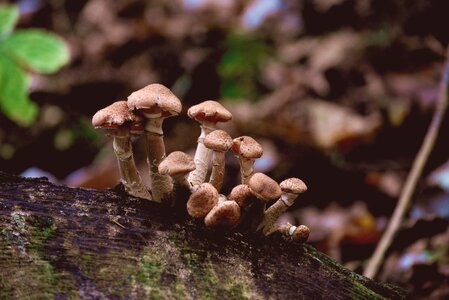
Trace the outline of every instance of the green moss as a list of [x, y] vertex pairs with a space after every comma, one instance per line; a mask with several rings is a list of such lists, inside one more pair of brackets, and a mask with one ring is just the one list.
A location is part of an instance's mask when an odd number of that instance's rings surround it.
[[226, 286], [227, 295], [226, 296], [227, 299], [232, 299], [239, 300], [250, 299], [249, 296], [247, 289], [244, 285], [240, 283], [236, 283], [232, 281], [229, 281]]
[[158, 260], [149, 256], [145, 255], [141, 259], [139, 263], [139, 270], [137, 274], [136, 273], [136, 278], [137, 282], [147, 285], [153, 285], [159, 282], [161, 275], [163, 267], [162, 268], [162, 263]]
[[197, 247], [193, 244], [187, 243], [175, 233], [169, 233], [168, 238], [174, 245], [179, 253], [179, 257], [190, 277], [183, 279], [189, 281], [182, 285], [194, 288], [193, 297], [200, 299], [215, 299], [219, 298], [232, 299], [258, 299], [262, 298], [255, 292], [256, 288], [252, 277], [248, 277], [248, 263], [238, 258], [232, 258], [223, 261], [214, 255], [214, 252], [200, 251], [201, 247]]
[[173, 292], [176, 299], [185, 299], [187, 294], [187, 290], [185, 284], [180, 280], [178, 280], [174, 283]]
[[352, 281], [352, 299], [386, 299], [365, 286], [359, 282], [357, 281]]
[[45, 255], [44, 251], [44, 247], [47, 242], [56, 231], [57, 227], [54, 223], [53, 219], [48, 218], [43, 220], [38, 220], [29, 230], [31, 238], [30, 239], [30, 248], [35, 249], [41, 257]]
[[16, 291], [26, 290], [31, 288], [34, 292], [33, 297], [40, 298], [50, 298], [56, 294], [63, 294], [69, 297], [73, 297], [75, 288], [74, 280], [57, 272], [52, 264], [46, 257], [44, 248], [56, 231], [56, 226], [51, 218], [47, 218], [29, 217], [19, 211], [13, 211], [10, 216], [9, 222], [2, 230], [2, 235], [0, 235], [0, 243], [8, 246], [8, 250], [7, 254], [10, 261], [24, 261], [28, 262], [24, 264], [13, 264], [8, 269], [7, 276], [0, 276], [1, 286], [0, 298], [27, 298], [27, 295], [18, 295]]

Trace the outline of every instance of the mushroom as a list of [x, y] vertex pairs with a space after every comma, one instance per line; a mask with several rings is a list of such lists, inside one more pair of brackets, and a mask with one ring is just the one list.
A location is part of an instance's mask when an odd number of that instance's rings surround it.
[[229, 229], [233, 228], [238, 225], [240, 218], [240, 207], [235, 201], [231, 200], [227, 200], [218, 203], [217, 205], [213, 207], [211, 211], [206, 215], [205, 220], [205, 225], [209, 227], [215, 227]]
[[160, 163], [165, 157], [165, 147], [163, 139], [163, 132], [162, 128], [163, 120], [166, 118], [178, 115], [182, 109], [181, 101], [166, 87], [160, 84], [151, 84], [133, 93], [128, 97], [128, 106], [130, 110], [136, 110], [144, 116], [147, 120], [145, 127], [146, 134], [148, 142], [148, 157], [151, 181], [154, 200], [158, 202], [168, 198], [172, 192], [173, 188], [173, 183], [169, 175], [163, 175], [158, 172], [158, 167]]
[[218, 202], [219, 198], [218, 191], [211, 184], [207, 183], [203, 183], [192, 188], [193, 191], [187, 203], [187, 211], [189, 215], [195, 218], [202, 218], [206, 216]]
[[257, 229], [258, 231], [261, 230], [266, 235], [273, 233], [276, 229], [275, 224], [279, 217], [284, 212], [293, 205], [299, 194], [304, 193], [307, 189], [307, 187], [303, 181], [297, 178], [290, 178], [285, 180], [280, 183], [280, 187], [282, 191], [281, 197], [271, 206], [265, 211], [263, 218]]
[[251, 217], [251, 223], [250, 230], [255, 230], [258, 226], [263, 217], [266, 203], [279, 198], [282, 192], [280, 187], [278, 183], [266, 175], [262, 173], [256, 173], [249, 178], [248, 185], [252, 192], [259, 200], [255, 202], [249, 212], [247, 217]]
[[251, 137], [247, 136], [240, 136], [242, 137], [234, 138], [233, 143], [232, 150], [238, 155], [241, 169], [242, 183], [247, 185], [250, 178], [254, 173], [253, 167], [255, 159], [259, 158], [263, 155], [263, 150], [260, 144]]
[[215, 101], [209, 100], [191, 107], [188, 111], [188, 116], [201, 124], [201, 133], [197, 141], [197, 147], [194, 159], [196, 169], [189, 174], [188, 180], [193, 185], [197, 185], [204, 182], [208, 171], [208, 165], [212, 151], [207, 149], [204, 145], [203, 141], [207, 134], [216, 129], [216, 124], [219, 122], [226, 122], [232, 119], [232, 114], [219, 103]]
[[171, 153], [159, 164], [158, 169], [159, 173], [163, 175], [168, 175], [172, 177], [178, 185], [183, 186], [186, 188], [190, 189], [191, 186], [187, 179], [187, 175], [196, 168], [193, 160], [190, 156], [185, 153], [181, 151], [175, 151]]
[[251, 190], [249, 186], [245, 184], [242, 184], [235, 186], [231, 191], [227, 198], [230, 200], [234, 200], [239, 206], [243, 211], [245, 211], [254, 203], [255, 197]]
[[118, 161], [121, 177], [121, 181], [124, 186], [127, 193], [134, 196], [147, 199], [152, 200], [151, 195], [142, 182], [141, 178], [137, 170], [133, 157], [130, 133], [139, 133], [142, 129], [141, 118], [128, 111], [127, 101], [118, 101], [96, 112], [92, 119], [92, 123], [95, 128], [106, 129], [109, 134], [113, 136], [113, 148]]
[[203, 142], [205, 147], [213, 151], [212, 168], [212, 172], [209, 181], [219, 192], [222, 186], [225, 170], [225, 153], [231, 148], [233, 141], [229, 134], [222, 130], [214, 130], [205, 137]]
[[[256, 202], [256, 205], [260, 203], [252, 192], [248, 185], [241, 184], [234, 187], [231, 191], [227, 198], [230, 200], [234, 200], [240, 207], [240, 217], [239, 226], [242, 231], [246, 231], [253, 227], [254, 227], [252, 219], [247, 217], [248, 214]], [[263, 203], [258, 206], [262, 206], [263, 211]]]
[[300, 243], [302, 243], [306, 242], [308, 238], [310, 233], [310, 229], [307, 226], [303, 225], [295, 226], [289, 223], [283, 225], [278, 228], [278, 231], [284, 235], [290, 237], [291, 239]]

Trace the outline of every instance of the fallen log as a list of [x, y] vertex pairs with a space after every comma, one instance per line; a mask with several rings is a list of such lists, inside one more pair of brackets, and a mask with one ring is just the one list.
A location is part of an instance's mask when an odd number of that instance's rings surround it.
[[403, 299], [405, 295], [403, 291], [395, 287], [378, 283], [345, 269], [335, 261], [306, 244], [302, 245], [286, 240], [279, 235], [267, 237], [230, 232], [213, 231], [205, 228], [203, 224], [191, 220], [182, 213], [146, 200], [126, 196], [118, 189], [102, 191], [67, 187], [48, 182], [45, 178], [27, 179], [0, 172], [0, 299], [44, 299], [48, 298], [63, 299], [81, 298], [86, 299], [297, 299]]

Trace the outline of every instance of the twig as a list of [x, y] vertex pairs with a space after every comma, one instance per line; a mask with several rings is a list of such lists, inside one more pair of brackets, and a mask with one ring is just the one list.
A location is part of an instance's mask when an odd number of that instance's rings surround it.
[[449, 54], [443, 70], [438, 97], [437, 105], [430, 125], [420, 149], [413, 163], [412, 169], [409, 173], [392, 217], [387, 228], [368, 263], [364, 272], [364, 276], [372, 278], [376, 275], [382, 263], [385, 253], [391, 244], [394, 237], [401, 223], [405, 213], [410, 203], [411, 197], [415, 189], [417, 182], [421, 175], [426, 162], [432, 150], [447, 108], [448, 102], [449, 67]]
[[124, 229], [126, 229], [126, 227], [120, 223], [115, 219], [110, 218], [112, 219], [110, 219], [111, 221], [112, 222], [118, 226]]

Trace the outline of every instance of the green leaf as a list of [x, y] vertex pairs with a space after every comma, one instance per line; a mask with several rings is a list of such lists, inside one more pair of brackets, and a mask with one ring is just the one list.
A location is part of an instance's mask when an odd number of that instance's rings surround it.
[[17, 21], [19, 15], [19, 11], [16, 5], [0, 5], [0, 36], [8, 33], [11, 32], [15, 25]]
[[25, 73], [20, 68], [17, 64], [1, 53], [0, 54], [0, 107], [5, 115], [17, 123], [24, 126], [29, 126], [35, 119], [38, 112], [38, 108], [36, 104], [30, 101], [28, 97], [27, 90], [29, 83], [29, 79]]
[[39, 29], [28, 29], [14, 32], [6, 38], [1, 44], [9, 55], [20, 64], [30, 68], [35, 71], [48, 74], [56, 72], [59, 69], [69, 61], [69, 52], [67, 47], [63, 40], [56, 35]]

